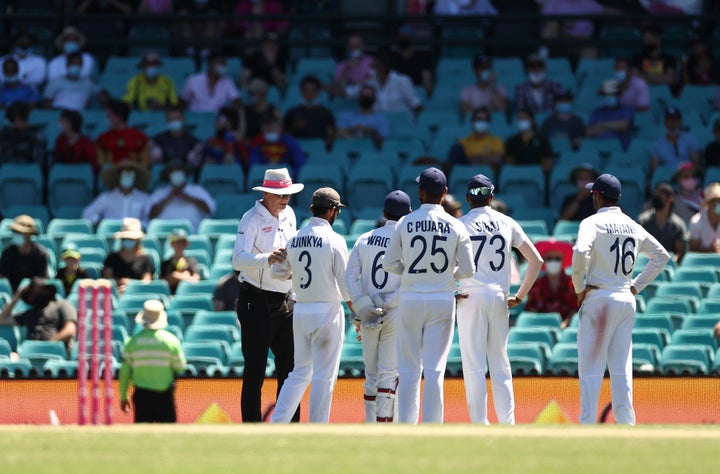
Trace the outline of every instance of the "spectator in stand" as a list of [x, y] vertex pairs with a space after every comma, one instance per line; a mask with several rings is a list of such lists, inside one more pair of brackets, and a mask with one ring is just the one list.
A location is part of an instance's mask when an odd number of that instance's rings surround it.
[[232, 105], [239, 108], [241, 104], [240, 95], [232, 79], [227, 76], [227, 65], [226, 58], [220, 53], [212, 53], [208, 59], [208, 71], [190, 75], [186, 80], [181, 95], [182, 100], [190, 111], [197, 112], [208, 112], [217, 113], [224, 105]]
[[[100, 93], [100, 89], [93, 81], [90, 77], [82, 77], [81, 74], [83, 57], [80, 53], [67, 54], [67, 58], [66, 76], [59, 76], [49, 80], [44, 91], [44, 102], [46, 107], [51, 107], [57, 109], [66, 109], [78, 111], [84, 110], [92, 98]], [[107, 94], [104, 94], [103, 101], [107, 102]]]
[[665, 133], [652, 144], [650, 151], [650, 165], [649, 174], [651, 177], [658, 166], [669, 166], [676, 167], [685, 162], [691, 162], [698, 168], [701, 164], [701, 157], [702, 149], [694, 135], [691, 132], [682, 132], [682, 115], [679, 109], [671, 107], [666, 110], [664, 117]]
[[595, 138], [602, 139], [615, 138], [620, 141], [623, 149], [627, 149], [632, 138], [632, 131], [634, 116], [634, 111], [632, 107], [620, 104], [620, 90], [618, 81], [614, 79], [610, 79], [603, 82], [600, 92], [602, 99], [602, 105], [592, 112], [587, 125], [586, 134], [587, 138]]
[[457, 200], [453, 194], [447, 193], [441, 204], [443, 208], [447, 213], [456, 218], [460, 218], [463, 214], [462, 204]]
[[104, 278], [115, 280], [119, 295], [123, 294], [130, 280], [140, 280], [147, 283], [152, 280], [156, 269], [152, 259], [143, 248], [142, 239], [145, 235], [142, 229], [141, 222], [135, 218], [123, 218], [121, 230], [114, 234], [115, 239], [120, 239], [120, 250], [109, 254], [105, 260], [102, 274]]
[[690, 43], [690, 53], [687, 59], [683, 58], [683, 80], [684, 84], [699, 85], [706, 85], [717, 84], [720, 80], [720, 63], [714, 58], [711, 47], [707, 40], [701, 37], [694, 37]]
[[655, 187], [652, 194], [651, 207], [640, 214], [637, 219], [638, 223], [644, 227], [669, 252], [674, 252], [674, 260], [676, 264], [680, 262], [684, 256], [686, 244], [685, 240], [686, 230], [686, 225], [682, 218], [673, 212], [674, 198], [674, 189], [667, 183], [658, 183]]
[[713, 132], [714, 140], [706, 146], [704, 157], [705, 157], [704, 168], [711, 167], [720, 167], [720, 119], [716, 119], [713, 124]]
[[239, 271], [234, 271], [227, 274], [219, 279], [213, 294], [214, 310], [217, 311], [236, 311], [238, 296], [240, 289], [240, 283], [238, 279]]
[[527, 62], [528, 80], [516, 86], [515, 93], [515, 105], [517, 110], [528, 110], [534, 113], [551, 111], [554, 104], [556, 96], [564, 92], [565, 88], [560, 83], [546, 77], [546, 65], [545, 60], [541, 55], [534, 54], [529, 57]]
[[702, 0], [639, 0], [639, 2], [650, 14], [657, 15], [680, 15], [684, 14], [691, 15], [699, 15], [703, 13], [704, 1]]
[[111, 100], [106, 111], [107, 118], [110, 128], [99, 136], [96, 141], [98, 162], [100, 166], [110, 163], [117, 163], [125, 159], [139, 163], [145, 166], [149, 166], [148, 145], [149, 140], [146, 135], [137, 129], [127, 125], [130, 112], [130, 108], [127, 103], [116, 100]]
[[338, 120], [338, 138], [345, 138], [358, 139], [371, 138], [377, 149], [381, 149], [383, 143], [390, 135], [390, 124], [387, 118], [380, 113], [376, 112], [374, 107], [376, 99], [376, 94], [375, 89], [371, 86], [365, 85], [360, 88], [358, 102], [359, 100], [359, 110], [355, 111], [345, 111], [340, 114]]
[[148, 206], [150, 219], [189, 219], [195, 230], [202, 219], [211, 217], [215, 210], [215, 201], [202, 186], [188, 182], [188, 177], [192, 174], [192, 169], [184, 163], [179, 161], [171, 161], [163, 170], [161, 178], [170, 184], [159, 188], [150, 196]]
[[32, 240], [32, 236], [38, 235], [34, 218], [28, 215], [20, 215], [15, 217], [9, 228], [12, 233], [9, 245], [5, 247], [0, 255], [0, 277], [7, 278], [13, 292], [17, 291], [21, 281], [25, 278], [47, 277], [49, 258], [45, 249]]
[[281, 119], [279, 115], [273, 112], [268, 112], [261, 117], [262, 134], [251, 141], [250, 145], [249, 162], [250, 167], [257, 164], [287, 165], [288, 167], [292, 168], [294, 176], [298, 176], [299, 171], [305, 162], [306, 156], [295, 139], [287, 133], [283, 133]]
[[95, 144], [86, 136], [81, 133], [83, 118], [79, 112], [72, 110], [62, 110], [60, 117], [60, 126], [61, 132], [56, 139], [53, 151], [53, 163], [76, 164], [90, 164], [96, 174], [100, 170], [97, 161]]
[[720, 183], [712, 183], [704, 189], [704, 201], [703, 206], [699, 212], [692, 217], [689, 226], [689, 250], [693, 252], [716, 253], [720, 253]]
[[60, 259], [64, 266], [57, 269], [56, 277], [63, 285], [66, 295], [70, 295], [74, 284], [76, 281], [89, 278], [89, 274], [80, 265], [81, 257], [81, 253], [74, 244], [70, 244], [70, 246], [66, 247], [60, 255]]
[[[222, 23], [210, 19], [203, 21], [189, 21], [182, 24], [180, 36], [182, 39], [190, 41], [197, 40], [204, 41], [210, 41], [222, 36], [224, 28]], [[218, 13], [215, 3], [208, 0], [179, 0], [177, 7], [179, 13], [190, 18], [202, 15], [209, 15]], [[195, 56], [197, 52], [195, 46], [187, 46], [184, 52], [189, 56]], [[200, 56], [204, 58], [208, 57], [210, 51], [207, 46], [201, 45]]]
[[142, 0], [138, 7], [137, 12], [141, 14], [168, 14], [173, 12], [173, 0]]
[[570, 173], [569, 178], [570, 182], [577, 186], [577, 192], [566, 196], [562, 202], [559, 215], [561, 220], [580, 221], [594, 214], [595, 210], [591, 193], [585, 186], [589, 183], [593, 183], [599, 175], [598, 171], [589, 163], [583, 163], [573, 168]]
[[167, 109], [166, 116], [166, 130], [152, 138], [149, 144], [149, 153], [151, 164], [165, 163], [175, 160], [183, 161], [190, 164], [194, 167], [198, 168], [202, 155], [202, 143], [191, 133], [185, 127], [183, 110], [179, 107], [175, 106]]
[[284, 130], [297, 139], [318, 138], [324, 139], [329, 149], [335, 139], [336, 129], [335, 118], [332, 111], [319, 102], [319, 96], [322, 86], [319, 80], [313, 76], [306, 76], [301, 80], [300, 89], [304, 102], [288, 110], [284, 118]]
[[649, 85], [672, 85], [676, 83], [677, 79], [677, 60], [671, 55], [664, 52], [662, 48], [662, 28], [657, 25], [648, 25], [643, 28], [642, 35], [642, 51], [634, 57], [633, 62], [637, 73], [646, 80]]
[[573, 149], [577, 150], [585, 136], [586, 131], [583, 119], [579, 116], [573, 113], [573, 96], [569, 91], [556, 96], [556, 100], [553, 114], [547, 117], [541, 128], [541, 134], [550, 139], [567, 139], [570, 143]]
[[168, 238], [173, 251], [173, 255], [161, 263], [160, 274], [160, 278], [167, 280], [171, 293], [175, 294], [178, 284], [182, 281], [194, 283], [200, 281], [197, 259], [185, 256], [185, 251], [189, 246], [186, 231], [182, 229], [174, 229]]
[[41, 165], [45, 163], [46, 139], [44, 134], [39, 126], [29, 124], [30, 107], [22, 102], [16, 102], [5, 110], [5, 118], [11, 124], [0, 128], [0, 163], [37, 163]]
[[702, 185], [702, 181], [699, 177], [697, 168], [691, 162], [687, 162], [680, 165], [673, 176], [672, 182], [677, 187], [677, 193], [674, 200], [673, 211], [682, 218], [685, 223], [689, 224], [693, 216], [701, 210], [704, 200]]
[[267, 113], [280, 114], [279, 110], [272, 104], [267, 101], [269, 87], [267, 83], [261, 79], [255, 78], [250, 81], [247, 86], [247, 99], [244, 108], [244, 123], [246, 128], [245, 134], [250, 141], [261, 134], [261, 117]]
[[123, 101], [127, 103], [132, 107], [141, 110], [162, 110], [170, 106], [178, 106], [178, 99], [173, 78], [161, 73], [162, 62], [159, 53], [149, 52], [144, 54], [137, 67], [143, 71], [134, 76], [128, 81]]
[[71, 26], [67, 26], [56, 39], [55, 45], [62, 53], [54, 57], [48, 64], [47, 75], [48, 80], [58, 77], [62, 77], [67, 75], [67, 55], [78, 53], [82, 55], [82, 67], [80, 77], [92, 77], [95, 72], [95, 58], [89, 53], [82, 51], [85, 45], [85, 37], [79, 30]]
[[143, 223], [147, 222], [147, 208], [149, 201], [149, 196], [146, 191], [150, 181], [150, 174], [146, 167], [128, 160], [124, 160], [116, 164], [105, 167], [100, 176], [105, 191], [99, 194], [82, 212], [82, 217], [89, 220], [96, 226], [103, 219], [114, 219], [135, 218]]
[[3, 78], [2, 88], [0, 86], [0, 108], [6, 108], [17, 102], [27, 103], [30, 107], [34, 107], [41, 99], [40, 95], [36, 89], [30, 86], [20, 83], [19, 68], [17, 61], [10, 57], [5, 59], [2, 64]]
[[434, 7], [434, 15], [497, 15], [497, 11], [490, 0], [436, 0]]
[[416, 32], [414, 27], [409, 24], [404, 24], [398, 29], [396, 45], [391, 62], [391, 68], [399, 74], [409, 76], [415, 87], [423, 87], [425, 91], [426, 97], [430, 95], [433, 89], [435, 80], [434, 73], [434, 63], [430, 50], [421, 51], [416, 48], [415, 41]]
[[243, 84], [246, 85], [252, 79], [257, 78], [262, 80], [266, 83], [277, 87], [283, 89], [287, 86], [287, 81], [286, 68], [287, 58], [284, 51], [280, 46], [278, 34], [273, 32], [265, 34], [259, 49], [248, 56], [243, 64], [242, 79]]
[[423, 109], [423, 105], [421, 101], [418, 97], [413, 84], [409, 77], [390, 70], [389, 59], [383, 56], [379, 56], [374, 59], [373, 66], [375, 80], [377, 85], [376, 100], [376, 109], [380, 111], [393, 112], [407, 112], [416, 115], [420, 113]]
[[460, 107], [462, 116], [476, 109], [483, 107], [490, 109], [492, 111], [505, 111], [507, 107], [507, 92], [505, 87], [501, 84], [497, 84], [497, 79], [492, 69], [491, 61], [489, 57], [484, 55], [477, 55], [472, 62], [472, 67], [477, 78], [477, 83], [463, 88], [460, 95]]
[[[44, 57], [33, 53], [32, 47], [35, 42], [35, 36], [22, 29], [10, 39], [11, 48], [9, 54], [1, 58], [0, 61], [10, 58], [15, 59], [19, 67], [19, 79], [21, 83], [38, 89], [46, 81], [47, 75], [47, 62]], [[4, 74], [0, 77], [0, 81], [4, 81]]]
[[[615, 10], [604, 6], [593, 0], [549, 0], [543, 3], [541, 11], [542, 15], [572, 16], [577, 15], [604, 15], [619, 13]], [[545, 23], [541, 35], [543, 39], [563, 38], [568, 40], [577, 39], [591, 39], [594, 33], [593, 22], [573, 19], [564, 21], [549, 21]], [[597, 49], [590, 47], [576, 48], [570, 47], [571, 54], [589, 58], [597, 57]]]
[[551, 240], [536, 242], [535, 245], [544, 262], [543, 267], [545, 273], [539, 277], [528, 293], [528, 298], [524, 308], [525, 311], [541, 313], [559, 313], [562, 319], [561, 328], [568, 327], [573, 317], [578, 311], [577, 297], [571, 277], [565, 272], [572, 262], [572, 247], [570, 243]]
[[518, 110], [516, 118], [518, 133], [509, 137], [505, 143], [506, 163], [524, 165], [529, 164], [540, 165], [545, 173], [549, 173], [554, 163], [553, 153], [552, 148], [547, 138], [537, 132], [534, 115], [530, 110]]
[[248, 141], [244, 136], [243, 125], [239, 111], [231, 107], [224, 107], [220, 112], [216, 120], [216, 134], [206, 140], [203, 147], [202, 154], [202, 163], [223, 164], [238, 164], [242, 165], [245, 171], [248, 172]]
[[453, 165], [458, 164], [487, 165], [491, 166], [496, 173], [502, 162], [505, 152], [505, 148], [501, 138], [490, 133], [491, 114], [487, 108], [482, 107], [475, 110], [472, 115], [471, 119], [472, 130], [470, 135], [460, 140], [459, 143], [453, 146], [448, 154], [450, 161]]
[[643, 78], [635, 74], [631, 68], [629, 60], [625, 58], [618, 58], [615, 60], [614, 73], [614, 78], [618, 81], [621, 92], [620, 99], [620, 104], [632, 107], [637, 112], [648, 111], [650, 106], [650, 97], [648, 84]]
[[365, 47], [363, 39], [359, 34], [353, 34], [348, 38], [347, 51], [348, 58], [337, 65], [334, 76], [334, 81], [332, 85], [327, 86], [328, 92], [341, 97], [354, 98], [358, 96], [362, 85], [372, 80], [372, 71], [373, 57], [365, 52]]
[[[275, 0], [239, 0], [234, 11], [236, 17], [246, 18], [258, 15], [282, 15], [284, 11], [283, 5], [279, 2]], [[284, 20], [271, 20], [257, 21], [243, 20], [237, 23], [245, 39], [261, 39], [265, 33], [272, 32], [279, 34], [283, 33], [289, 29], [290, 23]]]

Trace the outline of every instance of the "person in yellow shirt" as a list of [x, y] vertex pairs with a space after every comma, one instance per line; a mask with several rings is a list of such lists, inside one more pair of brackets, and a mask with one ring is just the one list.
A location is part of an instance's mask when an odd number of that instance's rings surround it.
[[160, 57], [157, 53], [149, 52], [144, 55], [137, 67], [143, 71], [134, 76], [128, 81], [125, 94], [123, 100], [134, 108], [140, 110], [159, 110], [164, 109], [170, 106], [176, 106], [178, 101], [175, 84], [169, 76], [160, 73], [162, 62]]
[[474, 110], [471, 118], [472, 132], [452, 147], [449, 153], [450, 163], [456, 164], [490, 165], [496, 173], [499, 166], [505, 153], [504, 143], [501, 138], [490, 133], [490, 127], [491, 115], [489, 109], [482, 107]]

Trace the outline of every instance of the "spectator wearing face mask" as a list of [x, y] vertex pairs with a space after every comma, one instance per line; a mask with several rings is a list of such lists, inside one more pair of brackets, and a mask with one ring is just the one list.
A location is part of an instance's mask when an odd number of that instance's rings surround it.
[[[11, 45], [10, 54], [0, 59], [1, 62], [8, 58], [12, 58], [17, 61], [19, 68], [19, 79], [21, 83], [38, 89], [46, 80], [47, 76], [47, 61], [43, 56], [33, 53], [32, 47], [35, 42], [35, 37], [23, 29], [13, 36], [10, 41]], [[0, 79], [4, 82], [4, 74]]]
[[166, 116], [166, 130], [154, 136], [149, 145], [150, 163], [167, 163], [174, 160], [183, 161], [190, 164], [195, 168], [199, 167], [202, 155], [202, 143], [189, 131], [185, 127], [183, 110], [176, 106], [167, 109]]
[[33, 241], [31, 237], [39, 235], [34, 220], [30, 215], [20, 215], [15, 217], [10, 225], [11, 236], [10, 243], [5, 247], [0, 255], [0, 277], [7, 278], [13, 292], [17, 290], [22, 279], [47, 276], [49, 258], [45, 249]]
[[416, 46], [415, 41], [416, 32], [414, 27], [409, 24], [404, 24], [398, 29], [397, 36], [396, 47], [394, 50], [391, 63], [393, 70], [400, 74], [409, 76], [415, 87], [423, 87], [427, 96], [430, 95], [433, 89], [435, 80], [434, 69], [434, 62], [430, 50], [421, 50]]
[[114, 219], [135, 218], [144, 223], [147, 222], [147, 208], [150, 196], [146, 192], [150, 179], [150, 174], [146, 168], [127, 159], [117, 164], [103, 168], [100, 178], [106, 190], [98, 195], [82, 212], [82, 217], [89, 220], [96, 226], [103, 219]]
[[616, 58], [614, 68], [614, 77], [618, 82], [621, 91], [620, 100], [620, 104], [632, 107], [637, 112], [648, 111], [650, 106], [650, 97], [648, 84], [644, 79], [633, 72], [629, 60], [625, 58]]
[[716, 253], [720, 253], [720, 183], [712, 183], [704, 189], [704, 202], [701, 209], [691, 220], [689, 226], [689, 250], [695, 252]]
[[216, 134], [205, 141], [202, 151], [202, 164], [241, 164], [247, 173], [248, 170], [248, 141], [244, 138], [243, 129], [243, 125], [241, 122], [241, 115], [238, 110], [231, 107], [224, 107], [220, 111], [216, 120]]
[[422, 102], [417, 95], [414, 85], [409, 77], [391, 70], [388, 57], [378, 56], [373, 60], [373, 68], [375, 79], [373, 82], [377, 89], [376, 96], [377, 98], [376, 109], [380, 111], [393, 112], [407, 112], [411, 114], [417, 115], [423, 110], [423, 106]]
[[147, 52], [137, 66], [142, 71], [130, 79], [127, 84], [123, 101], [139, 110], [161, 110], [171, 106], [178, 106], [178, 99], [175, 84], [172, 78], [161, 73], [162, 62], [159, 54], [152, 52]]
[[56, 39], [55, 44], [57, 48], [61, 53], [53, 58], [48, 65], [47, 73], [48, 80], [58, 77], [62, 77], [67, 75], [67, 55], [78, 53], [82, 55], [82, 68], [80, 73], [80, 77], [90, 77], [94, 74], [95, 68], [95, 60], [93, 56], [86, 52], [82, 51], [85, 45], [85, 36], [76, 28], [72, 26], [67, 26]]
[[539, 55], [531, 55], [527, 61], [528, 81], [522, 83], [517, 86], [515, 92], [515, 104], [517, 110], [523, 109], [528, 110], [534, 113], [541, 112], [548, 112], [552, 110], [556, 96], [564, 92], [565, 88], [559, 83], [546, 77], [546, 66], [545, 59]]
[[705, 150], [704, 155], [705, 160], [704, 163], [704, 169], [711, 166], [716, 167], [720, 167], [720, 119], [716, 119], [713, 124], [713, 132], [714, 140], [708, 144]]
[[529, 292], [527, 301], [524, 308], [525, 311], [543, 313], [559, 313], [562, 319], [561, 328], [568, 327], [574, 314], [578, 311], [577, 297], [571, 277], [564, 272], [571, 265], [572, 255], [572, 248], [569, 243], [552, 240], [536, 242], [535, 245], [544, 262], [543, 268], [545, 272], [537, 280]]
[[632, 138], [632, 129], [634, 117], [634, 111], [632, 107], [621, 104], [619, 99], [620, 95], [619, 83], [614, 79], [603, 81], [603, 83], [600, 93], [602, 100], [601, 105], [592, 112], [587, 125], [586, 132], [587, 137], [600, 139], [615, 138], [619, 140], [624, 150], [627, 149]]
[[573, 168], [570, 173], [569, 178], [570, 182], [576, 185], [577, 190], [576, 193], [566, 196], [562, 203], [559, 216], [561, 220], [580, 221], [596, 213], [595, 212], [592, 196], [590, 190], [586, 189], [586, 185], [595, 181], [599, 175], [598, 171], [594, 169], [592, 165], [588, 163], [583, 163]]
[[288, 110], [285, 115], [283, 129], [294, 137], [302, 139], [311, 138], [320, 138], [325, 140], [328, 147], [333, 143], [336, 132], [335, 118], [332, 111], [319, 102], [319, 94], [321, 90], [321, 83], [315, 76], [306, 76], [301, 80], [300, 87], [303, 103]]
[[343, 97], [353, 98], [357, 97], [362, 84], [372, 80], [372, 69], [373, 57], [365, 52], [365, 46], [362, 36], [354, 34], [348, 38], [347, 49], [347, 59], [339, 63], [335, 70], [333, 84], [327, 87], [329, 93]]
[[338, 138], [359, 139], [371, 138], [377, 149], [381, 149], [383, 143], [390, 135], [390, 124], [387, 118], [380, 113], [375, 111], [374, 106], [376, 97], [376, 93], [374, 88], [370, 86], [363, 86], [360, 90], [358, 101], [360, 108], [356, 111], [346, 111], [341, 113], [338, 119]]
[[81, 133], [83, 118], [79, 112], [72, 110], [62, 110], [60, 117], [60, 126], [61, 132], [56, 139], [53, 150], [53, 163], [76, 164], [90, 164], [96, 174], [100, 170], [97, 162], [95, 145], [89, 138]]
[[702, 181], [699, 179], [697, 169], [690, 161], [679, 165], [673, 177], [672, 181], [678, 190], [674, 200], [674, 212], [680, 216], [687, 225], [691, 219], [701, 208], [704, 202], [702, 185]]
[[178, 161], [171, 161], [163, 170], [161, 178], [169, 184], [156, 190], [150, 197], [148, 205], [150, 219], [189, 219], [196, 230], [201, 220], [209, 217], [215, 212], [215, 201], [203, 187], [189, 182], [188, 177], [192, 171], [185, 163]]
[[650, 177], [658, 166], [670, 166], [675, 167], [685, 162], [691, 162], [696, 166], [701, 165], [701, 156], [702, 150], [696, 138], [692, 133], [682, 131], [682, 115], [679, 109], [671, 107], [666, 110], [664, 119], [665, 133], [654, 142], [650, 149]]
[[506, 158], [505, 162], [510, 164], [529, 165], [540, 165], [547, 174], [554, 164], [553, 152], [552, 148], [547, 138], [537, 132], [534, 115], [530, 110], [521, 109], [517, 111], [516, 122], [518, 133], [508, 137], [505, 143]]
[[671, 85], [675, 83], [677, 79], [677, 59], [664, 51], [662, 45], [662, 28], [657, 25], [648, 25], [643, 28], [642, 35], [642, 49], [640, 53], [635, 56], [633, 60], [636, 71], [642, 77], [651, 85]]
[[241, 107], [240, 95], [232, 79], [227, 76], [227, 62], [225, 56], [219, 53], [214, 53], [209, 56], [207, 71], [191, 75], [186, 80], [180, 98], [191, 112], [208, 112], [217, 113], [223, 106], [231, 105], [237, 108]]
[[44, 98], [45, 106], [57, 109], [65, 109], [77, 111], [85, 110], [91, 98], [100, 92], [100, 88], [94, 83], [90, 77], [81, 77], [82, 63], [82, 55], [78, 53], [67, 55], [67, 60], [66, 75], [51, 79], [46, 86], [44, 92]]
[[578, 149], [585, 135], [585, 125], [581, 117], [573, 113], [573, 98], [570, 92], [565, 92], [557, 96], [553, 114], [546, 119], [541, 128], [541, 133], [549, 139], [567, 139], [570, 143], [573, 149]]
[[244, 108], [245, 135], [250, 141], [261, 134], [261, 117], [267, 113], [279, 114], [278, 109], [272, 104], [267, 101], [269, 87], [266, 82], [258, 78], [254, 78], [247, 84], [247, 96]]
[[297, 141], [291, 136], [283, 131], [280, 116], [273, 112], [268, 112], [261, 117], [261, 124], [262, 134], [257, 137], [250, 143], [249, 164], [250, 167], [257, 164], [285, 165], [293, 169], [293, 176], [298, 176], [298, 172], [305, 162], [306, 157]]
[[17, 102], [22, 102], [33, 108], [40, 100], [40, 94], [33, 87], [20, 83], [18, 62], [12, 58], [7, 58], [2, 62], [3, 80], [2, 85], [0, 88], [0, 108], [6, 108]]
[[638, 223], [644, 227], [668, 252], [674, 252], [674, 259], [676, 263], [680, 262], [685, 252], [686, 243], [685, 238], [687, 229], [684, 220], [673, 212], [674, 200], [674, 189], [667, 183], [658, 183], [653, 190], [651, 202], [651, 207], [640, 214], [637, 219]]
[[130, 280], [140, 280], [147, 283], [152, 280], [156, 269], [152, 258], [145, 250], [142, 244], [142, 239], [144, 235], [140, 220], [133, 218], [123, 218], [121, 230], [114, 234], [115, 239], [120, 241], [120, 249], [109, 254], [105, 259], [102, 273], [104, 278], [115, 280], [120, 296], [124, 293]]
[[471, 121], [472, 129], [470, 135], [460, 140], [458, 144], [453, 146], [449, 153], [449, 159], [452, 164], [462, 164], [485, 165], [492, 166], [496, 173], [506, 152], [501, 138], [490, 133], [491, 114], [487, 108], [482, 107], [477, 109], [473, 112]]
[[492, 70], [492, 66], [490, 58], [484, 55], [477, 55], [472, 62], [472, 67], [478, 81], [474, 84], [462, 88], [460, 96], [460, 105], [462, 116], [476, 109], [483, 107], [493, 111], [505, 111], [507, 107], [507, 93], [506, 88], [502, 85], [497, 83], [497, 78]]

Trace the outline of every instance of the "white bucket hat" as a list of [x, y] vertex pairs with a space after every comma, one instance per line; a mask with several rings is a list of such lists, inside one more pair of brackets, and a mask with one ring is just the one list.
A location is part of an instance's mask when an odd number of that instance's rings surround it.
[[143, 238], [145, 234], [142, 230], [142, 225], [140, 221], [136, 218], [124, 218], [122, 221], [122, 225], [120, 230], [114, 234], [115, 238], [125, 239], [138, 240]]
[[145, 302], [142, 311], [138, 313], [135, 319], [136, 323], [142, 324], [145, 328], [153, 330], [161, 329], [167, 327], [167, 314], [161, 301], [152, 299]]
[[253, 191], [261, 191], [279, 195], [289, 195], [298, 193], [304, 189], [304, 185], [300, 183], [293, 184], [287, 168], [282, 168], [280, 169], [269, 169], [265, 171], [264, 178], [262, 186], [257, 186], [252, 188]]

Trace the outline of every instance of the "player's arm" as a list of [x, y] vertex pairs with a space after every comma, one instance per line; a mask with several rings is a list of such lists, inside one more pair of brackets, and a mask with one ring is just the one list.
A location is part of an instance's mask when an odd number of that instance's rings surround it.
[[459, 225], [456, 227], [458, 230], [458, 239], [456, 249], [457, 266], [454, 273], [454, 278], [459, 280], [472, 277], [475, 272], [475, 268], [472, 243], [468, 233], [463, 225]]
[[649, 259], [645, 267], [632, 281], [632, 286], [635, 290], [635, 293], [642, 291], [646, 286], [656, 278], [666, 265], [670, 257], [668, 253], [662, 245], [651, 235], [647, 234], [645, 238], [640, 241], [639, 251], [646, 255]]
[[333, 251], [333, 263], [332, 268], [334, 277], [338, 285], [343, 300], [347, 302], [351, 300], [345, 280], [345, 278], [348, 262], [348, 256], [346, 243], [342, 237], [337, 236], [338, 241], [333, 246], [332, 253]]
[[585, 223], [581, 223], [578, 232], [578, 236], [575, 245], [573, 246], [572, 269], [572, 280], [576, 293], [582, 293], [585, 289], [586, 284], [585, 279], [587, 272], [591, 250], [595, 239], [595, 233], [594, 226]]
[[513, 307], [519, 305], [529, 292], [537, 278], [544, 262], [538, 251], [530, 240], [526, 240], [517, 248], [527, 261], [528, 265], [521, 284], [515, 295], [508, 298], [508, 303], [509, 307]]
[[354, 301], [358, 299], [363, 294], [361, 282], [361, 278], [362, 272], [361, 267], [361, 263], [359, 255], [358, 243], [362, 239], [358, 239], [353, 248], [348, 258], [347, 267], [344, 278], [346, 287], [348, 291], [351, 300]]
[[400, 226], [404, 224], [404, 218], [397, 222], [398, 223], [392, 233], [388, 247], [384, 256], [382, 259], [382, 264], [383, 268], [386, 272], [400, 275], [403, 273], [404, 267], [402, 260], [401, 235], [399, 230]]
[[271, 253], [257, 253], [252, 250], [257, 250], [254, 246], [258, 233], [257, 225], [245, 215], [239, 225], [235, 245], [233, 251], [232, 263], [235, 270], [241, 270], [257, 268], [263, 268], [270, 265]]

